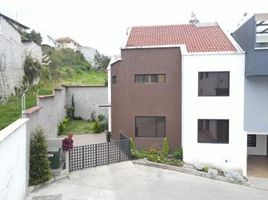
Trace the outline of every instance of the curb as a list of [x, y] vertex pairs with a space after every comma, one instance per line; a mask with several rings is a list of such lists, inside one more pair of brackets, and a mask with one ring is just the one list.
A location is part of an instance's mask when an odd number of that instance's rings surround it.
[[133, 164], [148, 166], [163, 169], [179, 172], [185, 173], [193, 175], [207, 178], [220, 181], [236, 184], [246, 186], [250, 186], [250, 182], [249, 180], [245, 182], [234, 182], [229, 180], [225, 177], [221, 176], [211, 177], [205, 172], [194, 170], [189, 169], [184, 167], [173, 166], [160, 163], [157, 163], [149, 161], [146, 159], [140, 159], [136, 160], [132, 160]]

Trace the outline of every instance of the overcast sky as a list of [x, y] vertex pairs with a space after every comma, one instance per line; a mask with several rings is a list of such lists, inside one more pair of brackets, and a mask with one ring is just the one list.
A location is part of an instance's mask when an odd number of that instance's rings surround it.
[[96, 48], [102, 53], [109, 55], [118, 54], [121, 46], [123, 46], [126, 36], [127, 28], [136, 25], [150, 25], [179, 24], [188, 23], [193, 10], [200, 22], [212, 22], [216, 21], [227, 31], [232, 31], [237, 25], [245, 12], [251, 13], [262, 12], [268, 12], [268, 0], [183, 0], [103, 0], [0, 0], [0, 13], [4, 14], [17, 20], [21, 23], [32, 28], [41, 33], [44, 38], [47, 34], [55, 38], [69, 36], [82, 45]]

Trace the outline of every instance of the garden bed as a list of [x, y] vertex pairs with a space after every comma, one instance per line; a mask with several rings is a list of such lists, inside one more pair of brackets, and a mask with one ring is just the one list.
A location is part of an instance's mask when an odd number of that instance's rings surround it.
[[69, 135], [67, 134], [72, 133], [76, 135], [79, 134], [85, 134], [94, 133], [93, 128], [93, 126], [94, 122], [92, 122], [85, 120], [70, 120], [70, 121], [64, 128], [63, 133], [62, 131], [61, 135]]

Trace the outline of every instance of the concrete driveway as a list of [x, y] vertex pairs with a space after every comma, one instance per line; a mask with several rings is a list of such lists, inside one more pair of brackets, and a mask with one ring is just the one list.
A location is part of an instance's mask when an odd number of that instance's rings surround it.
[[256, 199], [261, 200], [267, 200], [268, 195], [268, 191], [214, 180], [187, 174], [166, 170], [139, 165], [135, 165], [130, 161], [94, 168], [85, 169], [71, 173], [69, 179], [62, 180], [47, 186], [30, 194], [27, 198], [27, 200], [106, 200], [125, 200], [123, 199], [132, 200], [171, 200], [173, 199], [194, 200], [198, 199], [213, 200], [239, 199], [248, 200]]

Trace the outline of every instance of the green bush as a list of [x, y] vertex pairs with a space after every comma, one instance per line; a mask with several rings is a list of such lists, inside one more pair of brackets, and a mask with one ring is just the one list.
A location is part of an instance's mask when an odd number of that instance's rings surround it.
[[108, 121], [106, 120], [102, 120], [104, 121], [100, 121], [99, 124], [100, 128], [100, 132], [102, 132], [106, 130], [108, 130]]
[[105, 116], [101, 114], [98, 115], [98, 120], [101, 121], [103, 121], [105, 118]]
[[58, 126], [58, 135], [61, 135], [70, 124], [70, 119], [68, 118], [63, 118], [65, 119], [61, 122], [60, 123]]
[[208, 173], [209, 168], [210, 167], [206, 166], [201, 170], [203, 171], [207, 173]]
[[100, 133], [101, 132], [101, 128], [99, 122], [98, 121], [94, 121], [93, 126], [92, 128], [94, 133]]
[[130, 144], [131, 150], [137, 150], [137, 148], [134, 140], [131, 136], [130, 139]]
[[169, 143], [168, 142], [167, 138], [164, 138], [162, 149], [162, 153], [165, 155], [168, 155], [170, 151]]
[[182, 160], [183, 158], [183, 152], [182, 148], [178, 148], [174, 149], [173, 153], [173, 157], [176, 159], [178, 159]]
[[25, 74], [23, 78], [23, 82], [25, 86], [29, 84], [32, 85], [35, 79], [39, 77], [41, 72], [41, 65], [38, 61], [34, 59], [29, 55], [28, 55], [25, 60], [24, 63], [24, 74]]
[[92, 111], [90, 117], [90, 121], [95, 122], [96, 120], [96, 112], [94, 111]]
[[30, 172], [29, 185], [35, 185], [42, 184], [50, 180], [51, 176], [50, 167], [50, 163], [48, 159], [47, 150], [47, 142], [42, 129], [36, 129], [35, 133], [31, 139], [30, 144]]

